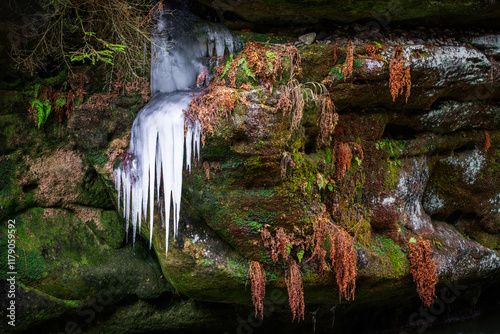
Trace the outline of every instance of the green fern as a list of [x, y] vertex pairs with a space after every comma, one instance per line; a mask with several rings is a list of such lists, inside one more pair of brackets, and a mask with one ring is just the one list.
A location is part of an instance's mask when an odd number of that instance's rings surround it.
[[256, 80], [255, 74], [253, 72], [248, 66], [248, 64], [245, 58], [241, 58], [238, 62], [237, 67], [241, 66], [241, 67], [245, 72], [245, 74], [249, 77], [250, 77], [254, 80]]
[[225, 76], [231, 65], [231, 63], [233, 60], [233, 55], [231, 54], [228, 61], [226, 62], [223, 73], [222, 74], [220, 79], [223, 80], [221, 79]]
[[45, 124], [47, 120], [51, 110], [51, 105], [49, 100], [47, 99], [43, 101], [41, 101], [37, 99], [36, 99], [31, 102], [31, 107], [36, 110], [36, 113], [38, 121], [38, 128]]
[[60, 94], [55, 103], [55, 109], [58, 110], [62, 107], [64, 107], [65, 106], [67, 102], [66, 97], [64, 94]]

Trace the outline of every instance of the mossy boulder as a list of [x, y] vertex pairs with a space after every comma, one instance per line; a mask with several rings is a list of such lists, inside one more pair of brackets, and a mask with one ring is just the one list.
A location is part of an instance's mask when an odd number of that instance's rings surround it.
[[[133, 247], [123, 247], [125, 233], [122, 221], [115, 212], [87, 207], [73, 207], [69, 209], [41, 208], [35, 207], [11, 218], [15, 225], [17, 237], [15, 251], [17, 255], [15, 261], [17, 285], [19, 293], [16, 298], [19, 308], [16, 314], [18, 323], [17, 330], [27, 329], [45, 321], [56, 318], [63, 313], [74, 313], [80, 307], [104, 300], [101, 305], [107, 307], [131, 296], [147, 299], [155, 298], [170, 290], [168, 283], [162, 277], [161, 271], [153, 256], [142, 244], [138, 243]], [[1, 236], [2, 254], [7, 259], [7, 229], [2, 226]], [[3, 262], [1, 273], [3, 281], [7, 278], [7, 263]]]

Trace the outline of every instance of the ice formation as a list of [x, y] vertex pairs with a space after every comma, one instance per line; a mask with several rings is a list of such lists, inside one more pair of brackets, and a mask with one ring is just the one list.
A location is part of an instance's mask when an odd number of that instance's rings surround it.
[[[206, 64], [207, 57], [220, 56], [227, 52], [231, 53], [240, 46], [224, 26], [202, 21], [187, 12], [177, 11], [172, 13], [166, 13], [160, 17], [153, 37], [151, 75], [151, 87], [152, 99], [139, 113], [132, 126], [130, 145], [124, 161], [114, 172], [115, 183], [118, 194], [118, 202], [126, 221], [127, 241], [130, 222], [132, 224], [134, 243], [137, 225], [140, 233], [142, 219], [149, 219], [150, 241], [150, 248], [152, 240], [154, 205], [155, 199], [160, 207], [162, 223], [166, 232], [166, 255], [168, 251], [169, 225], [171, 210], [173, 214], [173, 233], [177, 234], [181, 202], [183, 161], [185, 156], [187, 169], [191, 170], [191, 159], [200, 157], [200, 137], [201, 125], [189, 123], [185, 134], [185, 118], [183, 110], [187, 110], [192, 99], [199, 92], [194, 87], [198, 76]], [[184, 145], [187, 149], [184, 156]]]

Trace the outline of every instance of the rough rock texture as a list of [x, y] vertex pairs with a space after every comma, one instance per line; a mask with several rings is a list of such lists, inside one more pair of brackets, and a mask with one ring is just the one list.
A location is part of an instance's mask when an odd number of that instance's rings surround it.
[[[158, 218], [154, 228], [151, 252], [148, 248], [149, 231], [145, 223], [134, 247], [126, 244], [124, 222], [116, 208], [112, 169], [128, 144], [130, 126], [142, 103], [138, 96], [113, 98], [103, 111], [83, 104], [73, 110], [68, 121], [59, 124], [53, 114], [39, 131], [26, 111], [31, 83], [2, 84], [0, 104], [0, 220], [15, 219], [18, 228], [16, 258], [19, 269], [17, 332], [28, 331], [41, 326], [57, 333], [77, 328], [89, 333], [113, 333], [163, 331], [175, 332], [238, 331], [311, 331], [314, 319], [318, 333], [329, 331], [335, 318], [335, 330], [358, 331], [407, 325], [421, 305], [409, 272], [408, 241], [421, 237], [430, 240], [439, 273], [438, 295], [451, 287], [457, 291], [457, 301], [447, 306], [451, 314], [472, 314], [482, 303], [496, 303], [500, 278], [500, 122], [498, 106], [499, 86], [490, 76], [495, 68], [493, 45], [468, 39], [477, 49], [464, 44], [456, 46], [406, 45], [402, 48], [411, 66], [412, 89], [408, 103], [401, 95], [394, 102], [389, 89], [389, 63], [395, 46], [382, 43], [377, 57], [369, 57], [360, 42], [355, 43], [353, 75], [345, 80], [342, 71], [346, 56], [345, 45], [313, 44], [300, 47], [303, 71], [299, 82], [323, 82], [339, 111], [339, 122], [328, 146], [318, 143], [320, 110], [315, 103], [306, 104], [299, 129], [290, 130], [290, 116], [278, 108], [279, 92], [271, 92], [240, 70], [237, 83], [250, 85], [245, 92], [248, 103], [238, 105], [230, 119], [224, 120], [202, 150], [202, 161], [184, 176], [182, 214], [178, 238], [169, 240], [169, 253], [166, 259], [164, 233]], [[311, 255], [310, 239], [316, 218], [324, 205], [328, 208], [328, 218], [355, 236], [358, 274], [355, 301], [339, 303], [339, 294], [334, 273], [320, 274], [317, 260], [307, 261]], [[270, 250], [265, 247], [260, 233], [265, 227], [274, 235], [280, 227], [296, 242], [288, 251], [290, 258], [300, 263], [306, 306], [306, 320], [298, 324], [291, 322], [284, 277], [289, 263], [281, 258], [275, 264]], [[268, 274], [264, 322], [254, 319], [248, 271], [249, 261], [260, 261]], [[355, 152], [344, 177], [337, 176], [339, 144], [362, 148]], [[466, 5], [443, 1], [440, 17], [462, 13]], [[432, 8], [422, 1], [412, 13], [395, 16], [400, 20], [415, 18], [419, 7], [426, 16]], [[0, 226], [0, 256], [6, 258], [6, 227]], [[363, 18], [363, 4], [350, 11], [353, 18]], [[4, 266], [0, 278], [1, 293], [7, 288]], [[496, 13], [487, 3], [474, 10]], [[255, 11], [263, 4], [271, 6], [271, 1], [254, 1]], [[276, 2], [276, 15], [288, 12]], [[229, 6], [231, 2], [219, 1], [214, 6]], [[303, 17], [311, 17], [306, 5]]]
[[487, 20], [492, 25], [496, 25], [495, 19], [500, 13], [499, 5], [496, 1], [480, 0], [465, 2], [450, 0], [440, 1], [440, 3], [409, 0], [396, 1], [392, 0], [348, 1], [340, 1], [318, 0], [314, 1], [302, 0], [285, 1], [281, 0], [196, 0], [198, 2], [215, 9], [234, 13], [245, 20], [254, 23], [267, 25], [300, 24], [318, 23], [322, 20], [330, 20], [343, 23], [349, 23], [362, 20], [367, 21], [373, 21], [378, 26], [385, 26], [391, 23], [406, 21], [441, 25], [454, 24], [458, 21], [464, 24], [470, 24], [479, 23], [483, 26], [487, 25]]

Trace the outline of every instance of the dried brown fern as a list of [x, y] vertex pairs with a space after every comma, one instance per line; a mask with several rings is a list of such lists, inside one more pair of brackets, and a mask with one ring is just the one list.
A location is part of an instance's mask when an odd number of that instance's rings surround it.
[[353, 238], [341, 227], [335, 235], [335, 241], [336, 247], [334, 272], [335, 270], [337, 284], [339, 288], [339, 302], [342, 295], [348, 300], [354, 299], [354, 294], [356, 286], [356, 277], [357, 273], [356, 260], [356, 251], [353, 242]]
[[350, 168], [351, 163], [352, 155], [351, 149], [348, 143], [340, 143], [338, 147], [337, 154], [337, 158], [336, 165], [337, 163], [336, 175], [338, 179], [339, 179], [343, 178], [345, 174]]
[[344, 81], [345, 81], [352, 75], [353, 71], [354, 50], [354, 45], [352, 40], [350, 40], [347, 45], [346, 50], [346, 61], [342, 69], [342, 72], [344, 77]]
[[400, 45], [395, 50], [392, 58], [389, 64], [390, 76], [389, 84], [390, 86], [390, 91], [394, 101], [399, 94], [403, 94], [403, 91], [406, 86], [406, 92], [405, 97], [407, 102], [410, 95], [411, 85], [411, 81], [410, 66], [404, 56], [404, 52]]
[[353, 157], [353, 152], [357, 152], [357, 158], [361, 163], [364, 158], [363, 150], [360, 144], [354, 142], [346, 143], [340, 142], [337, 151], [337, 158], [336, 165], [337, 163], [336, 176], [338, 180], [342, 179], [345, 175], [346, 172], [350, 169], [352, 157]]
[[290, 247], [292, 246], [290, 237], [285, 233], [283, 228], [281, 227], [277, 229], [275, 238], [277, 251], [275, 252], [279, 255], [281, 255], [284, 260], [288, 259]]
[[489, 150], [491, 146], [491, 139], [488, 131], [486, 130], [484, 130], [485, 138], [485, 144], [484, 151], [486, 154]]
[[289, 304], [292, 311], [293, 321], [297, 318], [299, 322], [301, 318], [304, 319], [305, 304], [304, 301], [303, 285], [301, 276], [299, 266], [296, 261], [292, 260], [286, 274], [285, 280], [288, 292], [289, 300]]
[[214, 134], [216, 125], [224, 118], [228, 118], [236, 106], [239, 100], [239, 95], [236, 90], [228, 87], [212, 84], [197, 97], [194, 98], [191, 102], [188, 111], [185, 111], [187, 121], [189, 120], [193, 125], [198, 118], [202, 128], [202, 132], [201, 136], [203, 145], [205, 144], [205, 135], [207, 132]]
[[321, 99], [321, 113], [319, 121], [320, 132], [319, 137], [319, 141], [325, 143], [327, 142], [330, 136], [334, 134], [335, 127], [338, 122], [339, 116], [335, 111], [335, 107], [330, 97], [325, 95]]
[[125, 84], [125, 90], [128, 95], [139, 94], [140, 94], [144, 102], [148, 102], [151, 98], [150, 89], [150, 82], [148, 79], [144, 78], [135, 78], [134, 80], [130, 81]]
[[204, 67], [201, 73], [197, 76], [197, 80], [196, 85], [198, 87], [202, 87], [208, 85], [208, 77], [209, 79], [208, 71], [207, 67]]
[[323, 205], [321, 213], [316, 216], [314, 221], [313, 230], [312, 243], [314, 246], [314, 250], [312, 256], [305, 262], [308, 262], [316, 257], [319, 262], [319, 270], [322, 275], [326, 275], [330, 270], [325, 260], [327, 253], [325, 249], [325, 245], [328, 237], [330, 242], [329, 257], [332, 262], [332, 268], [335, 263], [334, 258], [335, 254], [334, 237], [335, 232], [333, 223], [326, 217], [326, 207]]
[[264, 316], [263, 310], [264, 308], [264, 303], [263, 305], [265, 294], [266, 276], [263, 268], [259, 262], [254, 261], [250, 261], [249, 274], [251, 282], [252, 301], [254, 305], [255, 309], [255, 319], [259, 314], [262, 319]]
[[380, 51], [380, 49], [376, 44], [372, 42], [368, 42], [364, 47], [366, 52], [368, 55], [368, 57], [378, 60], [382, 59], [376, 54]]
[[418, 241], [409, 243], [409, 253], [410, 271], [417, 286], [417, 291], [420, 298], [426, 307], [429, 307], [436, 298], [435, 290], [435, 286], [438, 280], [435, 261], [431, 257], [432, 251], [429, 240], [419, 239]]
[[260, 80], [262, 85], [272, 92], [274, 86], [277, 80], [277, 76], [282, 64], [283, 54], [277, 50], [265, 46], [253, 41], [248, 41], [243, 52], [245, 55], [249, 68], [253, 69], [256, 75]]
[[[294, 79], [292, 79], [280, 89], [280, 97], [278, 103], [277, 108], [282, 110], [283, 114], [289, 113], [291, 117], [290, 122], [292, 131], [299, 127], [302, 119], [304, 107], [307, 103], [322, 104], [322, 112], [331, 114], [332, 124], [334, 119], [334, 107], [333, 103], [329, 97], [326, 87], [322, 84], [313, 82], [301, 83]], [[326, 121], [327, 116], [325, 114], [325, 123], [324, 121], [325, 131], [330, 131], [329, 125]]]
[[75, 94], [79, 99], [79, 103], [83, 103], [85, 95], [87, 95], [87, 93], [84, 86], [87, 79], [87, 70], [84, 71], [76, 72], [75, 72], [68, 75], [67, 81], [70, 85], [71, 89], [75, 92]]
[[265, 249], [268, 250], [271, 254], [271, 258], [275, 263], [278, 259], [278, 255], [277, 252], [276, 241], [273, 237], [269, 230], [268, 230], [266, 226], [261, 230], [261, 238], [262, 238]]
[[298, 128], [302, 119], [305, 102], [304, 95], [302, 91], [302, 85], [295, 80], [291, 80], [287, 85], [285, 85], [281, 88], [281, 92], [277, 107], [282, 110], [284, 114], [289, 112], [291, 115], [291, 129], [293, 130]]

